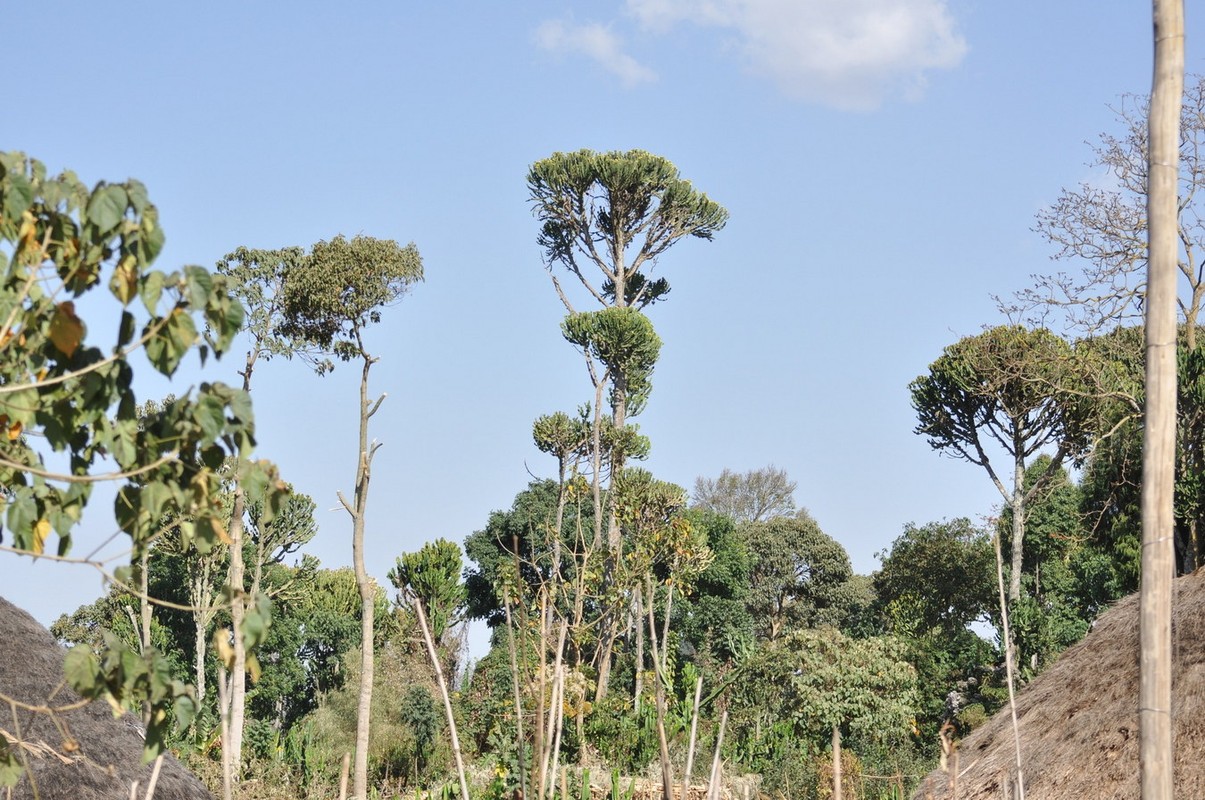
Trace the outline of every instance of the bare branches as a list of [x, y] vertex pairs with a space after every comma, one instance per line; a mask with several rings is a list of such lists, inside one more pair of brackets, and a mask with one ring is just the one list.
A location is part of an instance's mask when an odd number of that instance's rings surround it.
[[[1055, 247], [1054, 260], [1075, 262], [1076, 271], [1032, 275], [1033, 286], [1019, 291], [1010, 298], [996, 298], [1000, 308], [1011, 320], [1036, 325], [1057, 325], [1080, 336], [1097, 335], [1141, 319], [1146, 288], [1147, 228], [1146, 195], [1148, 182], [1146, 121], [1148, 98], [1125, 94], [1114, 109], [1119, 132], [1101, 134], [1092, 148], [1093, 157], [1088, 166], [1101, 170], [1101, 178], [1061, 191], [1054, 204], [1038, 213], [1033, 230]], [[1191, 343], [1205, 298], [1205, 274], [1202, 269], [1202, 253], [1205, 248], [1205, 211], [1195, 201], [1205, 181], [1205, 76], [1186, 82], [1180, 118], [1179, 170], [1176, 182], [1179, 250], [1176, 266], [1183, 279], [1177, 301], [1181, 322], [1187, 326], [1186, 336]]]

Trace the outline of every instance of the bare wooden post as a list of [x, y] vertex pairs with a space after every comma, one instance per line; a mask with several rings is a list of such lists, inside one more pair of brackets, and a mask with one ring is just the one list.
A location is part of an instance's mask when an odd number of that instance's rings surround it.
[[1183, 0], [1153, 0], [1154, 34], [1154, 67], [1148, 126], [1148, 267], [1146, 309], [1146, 372], [1142, 504], [1143, 535], [1140, 607], [1140, 689], [1139, 706], [1141, 795], [1144, 800], [1170, 800], [1173, 796], [1173, 752], [1171, 709], [1171, 584], [1174, 576], [1173, 501], [1176, 418], [1176, 277], [1178, 266], [1178, 213], [1179, 141], [1184, 69]]

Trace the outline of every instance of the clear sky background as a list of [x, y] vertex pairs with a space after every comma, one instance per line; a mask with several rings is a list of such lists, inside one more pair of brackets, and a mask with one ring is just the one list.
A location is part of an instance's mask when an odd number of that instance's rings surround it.
[[[371, 332], [374, 391], [388, 393], [371, 433], [384, 444], [374, 464], [366, 546], [370, 570], [381, 581], [397, 556], [439, 536], [461, 542], [533, 479], [552, 475], [555, 465], [531, 445], [530, 424], [539, 414], [572, 409], [592, 396], [579, 356], [558, 335], [562, 310], [541, 260], [525, 184], [528, 165], [558, 150], [640, 148], [665, 156], [732, 215], [714, 241], [685, 240], [664, 254], [658, 269], [674, 289], [649, 315], [665, 343], [647, 410], [638, 421], [653, 443], [649, 469], [690, 489], [696, 476], [776, 464], [798, 481], [797, 498], [867, 573], [906, 523], [991, 515], [1000, 500], [982, 469], [938, 455], [915, 433], [907, 386], [951, 342], [1002, 320], [991, 297], [1028, 286], [1030, 274], [1052, 270], [1050, 247], [1031, 231], [1035, 214], [1067, 186], [1101, 179], [1085, 141], [1117, 128], [1111, 110], [1122, 94], [1149, 92], [1152, 58], [1150, 4], [1115, 0], [602, 0], [593, 2], [79, 3], [47, 1], [6, 7], [0, 145], [77, 172], [85, 181], [141, 179], [158, 207], [169, 239], [158, 265], [211, 264], [237, 246], [280, 247], [359, 233], [418, 244], [428, 277]], [[254, 392], [261, 456], [278, 462], [284, 477], [317, 501], [320, 533], [307, 549], [328, 566], [350, 564], [350, 524], [335, 491], [351, 492], [356, 455], [358, 370], [342, 367], [320, 379], [299, 362], [273, 361], [257, 370]], [[96, 572], [0, 555], [0, 593], [47, 622], [104, 591]], [[183, 392], [201, 380], [237, 381], [238, 353], [202, 373], [190, 366], [172, 383], [141, 377], [139, 399]], [[98, 493], [72, 554], [85, 555], [114, 531], [108, 496]], [[1188, 71], [1203, 71], [1196, 18], [1188, 17]]]

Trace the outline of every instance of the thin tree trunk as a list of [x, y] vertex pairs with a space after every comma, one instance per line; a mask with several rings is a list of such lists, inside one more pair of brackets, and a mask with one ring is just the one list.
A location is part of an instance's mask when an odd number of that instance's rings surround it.
[[527, 776], [525, 756], [525, 742], [523, 720], [523, 712], [517, 654], [511, 606], [509, 596], [504, 596], [504, 604], [508, 637], [508, 646], [510, 659], [512, 684], [516, 717], [516, 746], [518, 769], [522, 796], [527, 798]]
[[194, 617], [194, 625], [196, 644], [195, 648], [194, 671], [195, 684], [198, 706], [202, 707], [205, 696], [205, 659], [207, 651], [206, 632], [207, 625], [198, 617]]
[[140, 615], [141, 631], [140, 635], [141, 651], [143, 655], [151, 645], [151, 633], [152, 611], [149, 596], [149, 548], [144, 546], [140, 561], [140, 586], [141, 590], [140, 603]]
[[547, 596], [541, 588], [540, 597], [539, 652], [538, 678], [536, 708], [535, 727], [533, 736], [531, 785], [538, 799], [543, 798], [545, 787], [544, 756], [544, 742], [546, 733], [545, 719], [547, 680]]
[[662, 669], [655, 618], [653, 609], [651, 577], [646, 581], [650, 599], [647, 608], [647, 618], [654, 669], [656, 717], [664, 797], [668, 799], [673, 797], [673, 786], [672, 765], [670, 761], [667, 738], [665, 728], [666, 702], [664, 673]]
[[413, 604], [420, 626], [424, 641], [437, 681], [443, 703], [450, 734], [451, 743], [461, 790], [462, 800], [469, 800], [469, 792], [454, 715], [447, 686], [421, 599], [414, 597]]
[[559, 733], [563, 719], [564, 678], [562, 674], [562, 655], [568, 627], [567, 620], [562, 620], [557, 642], [553, 667], [553, 678], [550, 701], [544, 722], [543, 749], [541, 756], [541, 774], [539, 786], [541, 794], [546, 791], [551, 795], [555, 793], [555, 768], [553, 758], [554, 749], [559, 748]]
[[833, 800], [842, 800], [843, 796], [842, 783], [842, 773], [841, 754], [842, 740], [839, 726], [835, 723], [832, 727], [831, 743], [832, 755], [833, 785]]
[[717, 800], [720, 796], [721, 758], [721, 751], [728, 715], [726, 709], [722, 714], [716, 741], [711, 771], [709, 778], [707, 796], [708, 800]]
[[[641, 709], [643, 688], [643, 676], [645, 660], [644, 647], [644, 627], [642, 622], [636, 626], [635, 669], [635, 674], [633, 698], [633, 710], [638, 715]], [[632, 599], [637, 620], [643, 620], [643, 601], [642, 592], [639, 587], [634, 587]]]
[[695, 752], [697, 731], [697, 726], [699, 715], [703, 679], [700, 674], [696, 681], [687, 756], [682, 786], [682, 799], [686, 800], [691, 782]]
[[999, 533], [994, 538], [999, 603], [1001, 614], [1007, 685], [1015, 754], [1016, 776], [1019, 800], [1024, 800], [1024, 784], [1022, 770], [1022, 753], [1018, 719], [1016, 713], [1015, 688], [1015, 648], [1013, 644], [1009, 620], [1009, 609], [1005, 598], [1003, 572], [1003, 561]]
[[1015, 604], [1020, 598], [1023, 563], [1023, 550], [1025, 503], [1024, 482], [1025, 467], [1023, 453], [1023, 443], [1018, 442], [1013, 444], [1015, 453], [1013, 491], [1010, 507], [1012, 512], [1011, 529], [1011, 567], [1008, 596], [1009, 603]]
[[[670, 620], [674, 596], [674, 584], [671, 582], [668, 587], [663, 620], [662, 631], [660, 639], [661, 669], [664, 673], [668, 668], [668, 657], [667, 644], [669, 637]], [[675, 573], [677, 566], [675, 565]]]
[[357, 709], [356, 740], [353, 770], [353, 800], [367, 800], [367, 770], [371, 709], [374, 676], [375, 586], [365, 567], [364, 547], [365, 516], [371, 473], [371, 463], [379, 444], [369, 444], [368, 435], [369, 421], [379, 408], [384, 399], [384, 395], [373, 401], [369, 400], [368, 390], [371, 367], [376, 360], [365, 353], [361, 345], [360, 352], [363, 360], [360, 390], [359, 449], [353, 507], [339, 492], [340, 502], [353, 520], [353, 567], [361, 601], [361, 669]]
[[247, 606], [244, 587], [243, 536], [244, 531], [242, 517], [245, 504], [245, 497], [241, 486], [236, 486], [229, 534], [231, 539], [228, 583], [232, 590], [233, 599], [231, 609], [234, 659], [230, 677], [231, 688], [229, 697], [230, 709], [228, 742], [230, 755], [228, 768], [232, 770], [232, 783], [237, 784], [241, 779], [242, 758], [241, 753], [245, 715], [246, 683], [246, 651], [242, 633]]
[[[242, 742], [245, 724], [246, 686], [246, 653], [242, 632], [247, 608], [243, 546], [244, 527], [243, 520], [246, 499], [242, 486], [236, 483], [228, 532], [230, 540], [230, 562], [227, 583], [232, 592], [231, 618], [232, 622], [234, 659], [230, 677], [228, 738], [223, 742], [224, 750], [229, 748], [229, 758], [226, 762], [228, 769], [232, 770], [231, 783], [237, 785], [241, 778], [242, 756]], [[243, 378], [243, 391], [250, 391], [251, 377], [258, 352], [252, 351], [248, 355]], [[237, 475], [237, 461], [234, 469]]]
[[1171, 586], [1174, 573], [1174, 479], [1176, 416], [1176, 278], [1178, 251], [1177, 193], [1179, 164], [1179, 134], [1184, 72], [1183, 0], [1154, 0], [1154, 67], [1148, 126], [1148, 268], [1146, 310], [1146, 399], [1144, 433], [1142, 508], [1143, 547], [1140, 605], [1140, 695], [1139, 699], [1141, 787], [1143, 800], [1170, 800], [1173, 796], [1173, 747], [1171, 711]]

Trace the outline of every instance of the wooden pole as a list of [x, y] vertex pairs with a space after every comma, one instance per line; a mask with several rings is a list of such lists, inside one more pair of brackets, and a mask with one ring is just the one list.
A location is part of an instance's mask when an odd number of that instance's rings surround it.
[[1176, 282], [1179, 234], [1177, 199], [1179, 164], [1179, 126], [1183, 91], [1184, 59], [1183, 0], [1153, 0], [1154, 34], [1154, 71], [1148, 123], [1148, 265], [1145, 330], [1146, 376], [1142, 502], [1142, 556], [1140, 610], [1140, 685], [1139, 708], [1141, 792], [1142, 800], [1171, 800], [1173, 796], [1173, 750], [1171, 710], [1171, 585], [1174, 575], [1173, 502], [1176, 418]]

